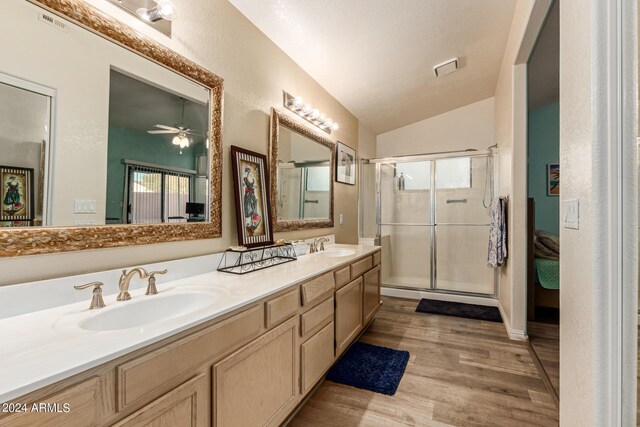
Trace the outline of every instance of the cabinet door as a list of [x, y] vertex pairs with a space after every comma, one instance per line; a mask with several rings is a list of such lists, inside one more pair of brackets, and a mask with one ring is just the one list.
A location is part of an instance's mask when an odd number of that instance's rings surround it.
[[203, 427], [209, 425], [210, 403], [208, 381], [208, 375], [203, 373], [164, 395], [118, 423], [113, 427], [132, 427], [136, 426], [173, 427], [177, 426], [192, 427]]
[[213, 366], [214, 382], [213, 386], [214, 400], [214, 426], [219, 427], [248, 426], [278, 426], [295, 407], [297, 403], [297, 388], [299, 368], [297, 347], [298, 321], [297, 317], [287, 321]]
[[[27, 412], [18, 412], [0, 419], [0, 427], [42, 427], [56, 425], [62, 425], [71, 427], [98, 426], [98, 407], [100, 403], [100, 386], [98, 377], [93, 377], [79, 384], [70, 387], [58, 393], [36, 402], [27, 403]], [[40, 402], [49, 404], [41, 409]]]
[[336, 336], [336, 356], [341, 354], [357, 336], [361, 330], [363, 325], [363, 312], [362, 308], [363, 292], [363, 281], [361, 276], [344, 287], [337, 291], [335, 296], [336, 304], [335, 314], [336, 318], [335, 332]]
[[301, 346], [301, 394], [306, 394], [322, 377], [332, 364], [334, 359], [334, 324], [331, 322], [314, 335]]
[[363, 302], [364, 318], [363, 322], [364, 326], [372, 320], [380, 305], [380, 266], [378, 266], [364, 274], [364, 291]]

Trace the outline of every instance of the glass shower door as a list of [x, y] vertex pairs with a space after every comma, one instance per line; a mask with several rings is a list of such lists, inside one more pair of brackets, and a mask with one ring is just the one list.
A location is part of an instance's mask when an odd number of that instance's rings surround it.
[[382, 282], [385, 286], [412, 289], [430, 289], [432, 268], [431, 252], [433, 235], [432, 194], [431, 187], [433, 161], [421, 161], [390, 163], [381, 163], [376, 165], [380, 203], [379, 233], [382, 250]]
[[483, 202], [485, 187], [489, 185], [487, 181], [487, 164], [487, 156], [477, 157], [460, 157], [435, 160], [435, 179], [436, 187], [435, 198], [436, 246], [437, 250], [435, 256], [436, 273], [435, 288], [439, 290], [460, 292], [474, 294], [492, 295], [496, 294], [494, 270], [487, 266], [487, 249], [489, 234], [490, 210], [484, 207]]

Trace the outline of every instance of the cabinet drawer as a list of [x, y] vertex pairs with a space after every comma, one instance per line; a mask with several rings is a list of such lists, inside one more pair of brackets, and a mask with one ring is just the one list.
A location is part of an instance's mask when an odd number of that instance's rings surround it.
[[120, 365], [116, 368], [118, 383], [117, 394], [118, 410], [120, 411], [132, 404], [146, 403], [175, 387], [184, 380], [184, 376], [194, 369], [208, 361], [216, 359], [246, 343], [260, 334], [263, 322], [262, 303], [210, 327], [129, 362]]
[[308, 305], [317, 299], [323, 296], [327, 293], [335, 288], [334, 276], [333, 272], [328, 272], [309, 281], [301, 285], [302, 297], [302, 305]]
[[181, 426], [204, 427], [210, 425], [209, 419], [210, 409], [209, 387], [208, 374], [203, 373], [166, 394], [113, 426], [114, 427], [134, 427], [139, 426], [170, 427]]
[[[33, 427], [57, 425], [75, 427], [96, 426], [98, 422], [98, 406], [100, 402], [99, 377], [93, 377], [80, 383], [39, 401], [50, 404], [58, 404], [53, 412], [51, 407], [48, 412], [27, 412], [15, 413], [5, 418], [0, 419], [0, 427], [16, 427], [23, 426]], [[68, 405], [69, 412], [64, 413], [65, 405]], [[30, 410], [33, 402], [26, 404]]]
[[334, 299], [332, 295], [331, 297], [305, 313], [301, 315], [301, 337], [306, 335], [328, 320], [333, 318], [334, 310]]
[[335, 271], [335, 279], [336, 289], [338, 289], [350, 282], [351, 279], [350, 266], [347, 266]]
[[368, 256], [364, 258], [351, 264], [351, 280], [353, 280], [360, 276], [364, 273], [372, 268], [372, 256]]
[[376, 266], [381, 264], [381, 252], [379, 251], [372, 255], [373, 259], [373, 266]]
[[301, 346], [301, 393], [306, 394], [317, 382], [324, 374], [332, 364], [334, 359], [334, 323], [331, 322], [308, 340]]
[[297, 287], [291, 291], [270, 300], [265, 303], [265, 320], [266, 328], [269, 329], [296, 314], [299, 306], [299, 292]]

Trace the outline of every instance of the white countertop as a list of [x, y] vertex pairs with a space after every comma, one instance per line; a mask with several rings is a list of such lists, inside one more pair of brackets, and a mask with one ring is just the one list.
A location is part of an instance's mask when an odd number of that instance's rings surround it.
[[[0, 334], [2, 341], [0, 348], [0, 402], [8, 401], [86, 370], [100, 365], [126, 354], [223, 315], [304, 281], [321, 273], [332, 270], [357, 258], [375, 252], [379, 247], [337, 244], [326, 248], [355, 250], [353, 255], [332, 258], [316, 254], [303, 255], [295, 261], [240, 276], [214, 271], [217, 265], [210, 265], [213, 271], [169, 281], [163, 281], [163, 276], [157, 277], [158, 296], [144, 296], [145, 286], [131, 291], [132, 301], [116, 302], [116, 294], [104, 296], [106, 308], [98, 310], [88, 310], [92, 292], [86, 290], [83, 301], [0, 319]], [[216, 292], [219, 297], [212, 305], [191, 313], [139, 327], [109, 331], [88, 331], [77, 326], [76, 320], [85, 320], [105, 310], [134, 302], [140, 298], [153, 298], [165, 294], [169, 299], [169, 292], [199, 289]], [[77, 280], [68, 284], [71, 289]]]

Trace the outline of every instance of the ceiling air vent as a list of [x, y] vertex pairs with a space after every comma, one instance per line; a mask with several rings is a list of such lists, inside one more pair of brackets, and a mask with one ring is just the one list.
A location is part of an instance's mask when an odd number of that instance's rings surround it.
[[69, 31], [68, 25], [65, 21], [58, 19], [51, 15], [41, 12], [38, 13], [39, 20], [52, 26], [66, 33]]
[[436, 77], [441, 77], [454, 72], [459, 69], [459, 62], [457, 57], [453, 58], [438, 64], [433, 67]]

